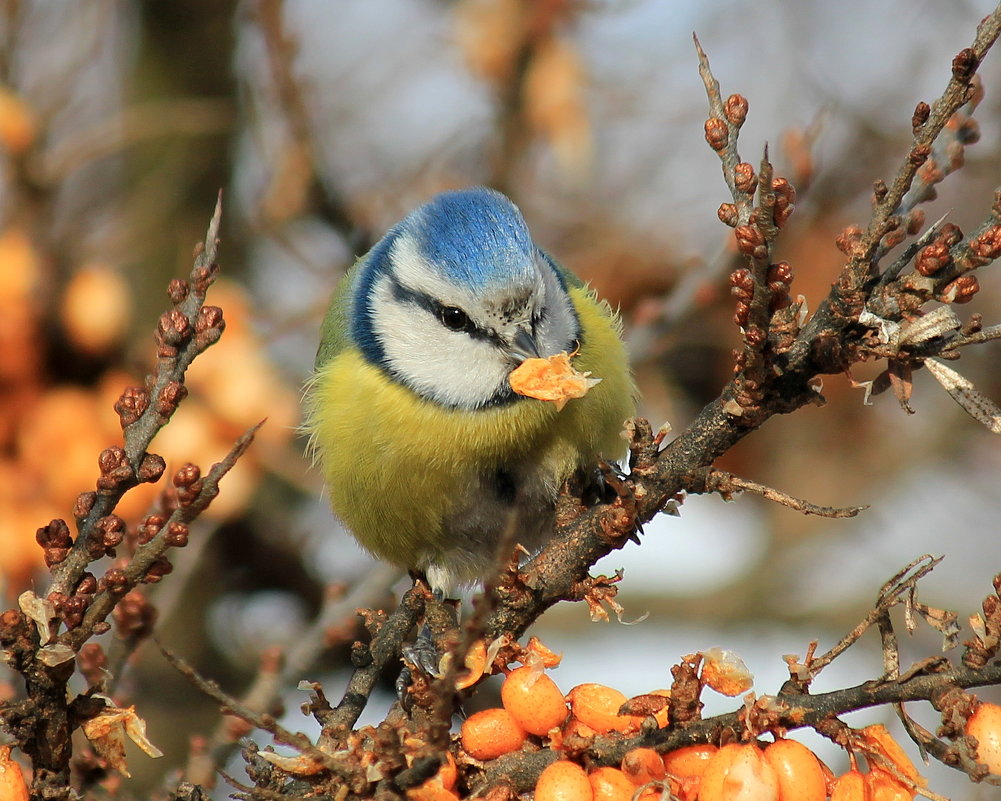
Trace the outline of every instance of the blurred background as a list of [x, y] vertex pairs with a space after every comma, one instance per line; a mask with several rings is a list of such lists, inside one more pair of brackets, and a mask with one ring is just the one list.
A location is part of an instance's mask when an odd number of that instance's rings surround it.
[[[706, 104], [691, 37], [697, 31], [725, 95], [738, 91], [751, 102], [740, 155], [756, 165], [767, 142], [776, 167], [799, 191], [778, 255], [795, 269], [794, 289], [816, 308], [842, 263], [833, 241], [842, 227], [867, 220], [873, 179], [891, 177], [908, 149], [913, 105], [936, 98], [948, 82], [952, 55], [970, 43], [989, 0], [852, 0], [672, 2], [665, 0], [172, 0], [0, 0], [0, 594], [5, 605], [46, 578], [33, 532], [53, 517], [69, 517], [76, 494], [94, 486], [97, 453], [121, 439], [112, 403], [125, 386], [140, 382], [153, 357], [152, 334], [170, 278], [186, 275], [220, 188], [225, 196], [221, 278], [208, 297], [226, 313], [227, 332], [188, 373], [191, 395], [152, 446], [174, 467], [191, 460], [207, 470], [245, 429], [267, 416], [266, 425], [174, 562], [176, 574], [151, 590], [163, 642], [236, 696], [249, 685], [269, 648], [294, 646], [325, 600], [352, 587], [372, 564], [331, 516], [298, 434], [300, 388], [309, 375], [326, 300], [344, 270], [406, 212], [442, 189], [489, 183], [518, 202], [539, 244], [623, 309], [645, 416], [680, 430], [728, 379], [737, 334], [726, 278], [734, 264], [729, 231], [715, 216], [727, 196], [717, 159], [702, 138]], [[533, 630], [565, 660], [554, 676], [564, 691], [583, 680], [614, 684], [628, 695], [666, 686], [679, 656], [719, 645], [739, 652], [755, 674], [758, 693], [775, 692], [787, 674], [781, 655], [829, 648], [866, 613], [884, 580], [923, 552], [947, 557], [923, 584], [923, 602], [971, 615], [1001, 569], [1001, 454], [996, 441], [921, 371], [908, 416], [887, 393], [866, 407], [846, 376], [826, 377], [827, 405], [773, 420], [726, 456], [721, 467], [819, 504], [873, 506], [855, 520], [822, 521], [752, 499], [692, 498], [598, 568], [626, 570], [619, 597], [630, 625], [591, 622], [582, 604], [556, 607]], [[145, 719], [164, 759], [133, 758], [123, 796], [143, 797], [185, 763], [190, 737], [216, 728], [216, 710], [146, 645], [118, 689]], [[1001, 56], [992, 52], [981, 70], [987, 95], [977, 114], [983, 136], [926, 211], [970, 230], [986, 216], [1001, 170]], [[827, 668], [816, 691], [852, 685], [882, 672], [875, 634]], [[334, 647], [301, 678], [321, 680], [332, 699], [347, 678], [341, 666], [355, 631], [350, 617], [330, 638]], [[997, 346], [966, 351], [960, 367], [989, 397], [1001, 399]], [[988, 799], [990, 792], [935, 764], [927, 769], [933, 789], [957, 799]], [[1001, 283], [989, 268], [980, 276], [984, 289], [966, 309], [996, 324]], [[903, 646], [904, 663], [939, 653], [940, 635], [921, 627]], [[147, 486], [129, 493], [119, 513], [138, 521], [159, 489]], [[286, 694], [288, 726], [312, 732], [293, 681]], [[849, 716], [852, 724], [891, 720], [887, 709]], [[804, 735], [840, 771], [845, 756]], [[368, 718], [380, 720], [390, 699], [389, 684]], [[709, 698], [708, 713], [730, 710], [734, 700]], [[384, 581], [383, 604], [405, 584]]]

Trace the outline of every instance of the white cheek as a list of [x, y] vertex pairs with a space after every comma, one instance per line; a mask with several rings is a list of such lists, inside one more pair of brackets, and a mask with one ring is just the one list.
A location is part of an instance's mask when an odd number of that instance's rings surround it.
[[464, 333], [447, 330], [424, 309], [412, 303], [401, 303], [394, 298], [388, 281], [379, 281], [374, 288], [373, 311], [373, 329], [383, 348], [389, 370], [419, 394], [444, 405], [470, 409], [479, 407], [491, 399], [505, 386], [511, 367], [492, 343], [473, 339]]

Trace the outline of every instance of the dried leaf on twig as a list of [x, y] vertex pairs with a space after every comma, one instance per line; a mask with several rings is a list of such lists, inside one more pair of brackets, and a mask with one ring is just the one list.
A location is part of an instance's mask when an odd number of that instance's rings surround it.
[[928, 358], [923, 362], [929, 371], [956, 402], [971, 416], [995, 434], [1001, 434], [1001, 407], [977, 390], [968, 379], [936, 359]]
[[136, 714], [134, 706], [119, 708], [112, 706], [110, 699], [106, 699], [107, 706], [100, 714], [84, 722], [82, 726], [84, 733], [98, 754], [113, 768], [129, 778], [125, 756], [125, 739], [126, 735], [149, 756], [155, 758], [164, 755], [146, 738], [146, 722]]

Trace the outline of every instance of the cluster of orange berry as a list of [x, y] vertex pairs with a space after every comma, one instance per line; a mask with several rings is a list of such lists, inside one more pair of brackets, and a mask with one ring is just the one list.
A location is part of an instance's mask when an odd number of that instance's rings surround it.
[[[653, 801], [667, 797], [687, 801], [910, 801], [925, 782], [901, 747], [881, 724], [867, 727], [857, 732], [857, 750], [866, 755], [869, 771], [860, 771], [853, 753], [850, 770], [838, 777], [807, 747], [793, 739], [779, 738], [768, 744], [757, 741], [722, 745], [692, 745], [662, 754], [644, 746], [627, 751], [619, 766], [582, 766], [563, 749], [568, 737], [615, 733], [636, 734], [646, 716], [619, 713], [629, 700], [618, 690], [599, 684], [580, 684], [564, 695], [539, 662], [511, 670], [501, 688], [502, 707], [480, 710], [465, 720], [460, 735], [459, 763], [489, 761], [521, 749], [531, 736], [545, 738], [549, 748], [562, 756], [541, 772], [534, 791], [534, 801]], [[992, 772], [1001, 773], [1001, 707], [983, 702], [968, 722], [965, 733], [978, 738], [978, 760], [987, 764]], [[440, 772], [426, 783], [407, 792], [411, 801], [457, 801], [457, 762], [450, 753]], [[667, 726], [667, 689], [644, 696], [665, 696], [665, 705], [653, 715], [661, 727]], [[725, 680], [732, 683], [736, 672], [723, 670]]]

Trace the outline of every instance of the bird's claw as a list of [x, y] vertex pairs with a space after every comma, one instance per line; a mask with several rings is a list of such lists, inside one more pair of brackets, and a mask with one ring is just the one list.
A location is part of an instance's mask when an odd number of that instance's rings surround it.
[[395, 688], [397, 696], [405, 710], [409, 711], [411, 704], [409, 689], [414, 680], [416, 671], [430, 678], [440, 678], [441, 672], [439, 667], [440, 659], [440, 654], [433, 640], [430, 627], [425, 623], [421, 627], [413, 644], [407, 644], [402, 647], [402, 656], [405, 664], [395, 683]]

